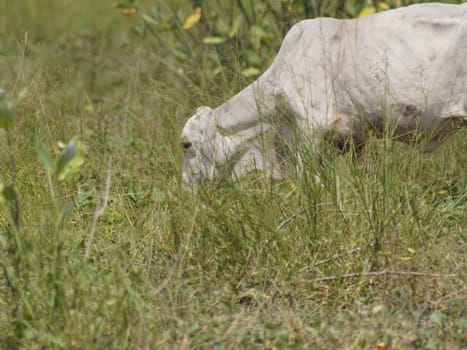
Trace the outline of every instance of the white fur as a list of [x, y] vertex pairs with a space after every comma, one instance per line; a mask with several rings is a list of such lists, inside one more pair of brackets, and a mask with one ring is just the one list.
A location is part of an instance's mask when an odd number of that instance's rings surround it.
[[183, 182], [195, 187], [203, 180], [213, 180], [221, 175], [239, 177], [253, 170], [263, 170], [273, 177], [281, 176], [276, 139], [278, 135], [290, 141], [293, 130], [298, 130], [308, 142], [311, 152], [319, 152], [319, 134], [332, 132], [343, 139], [350, 136], [364, 142], [364, 125], [384, 126], [388, 118], [396, 127], [396, 137], [403, 141], [412, 142], [405, 135], [416, 130], [427, 151], [435, 150], [457, 125], [455, 121], [467, 122], [467, 5], [418, 4], [351, 20], [324, 18], [301, 21], [289, 31], [274, 62], [259, 79], [217, 108], [200, 107], [187, 122], [181, 134], [184, 151]]

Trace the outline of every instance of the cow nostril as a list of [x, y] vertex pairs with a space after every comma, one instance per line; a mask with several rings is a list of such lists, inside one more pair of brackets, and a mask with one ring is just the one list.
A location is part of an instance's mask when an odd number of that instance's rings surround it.
[[191, 147], [192, 146], [192, 142], [187, 141], [183, 141], [181, 144], [183, 148], [183, 149], [187, 149]]

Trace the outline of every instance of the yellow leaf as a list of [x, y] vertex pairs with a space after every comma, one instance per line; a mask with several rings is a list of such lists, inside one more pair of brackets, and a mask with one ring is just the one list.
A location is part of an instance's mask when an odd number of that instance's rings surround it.
[[387, 345], [385, 343], [381, 342], [377, 344], [376, 345], [374, 349], [377, 350], [387, 350]]
[[198, 23], [200, 21], [201, 17], [201, 9], [200, 7], [196, 7], [195, 12], [188, 16], [185, 20], [182, 27], [184, 30], [188, 30]]
[[57, 163], [56, 174], [59, 181], [63, 181], [70, 175], [75, 173], [84, 162], [82, 151], [82, 146], [79, 141], [71, 140], [68, 144], [63, 150], [60, 155]]
[[358, 17], [362, 17], [370, 15], [376, 12], [376, 9], [372, 6], [367, 6], [363, 8], [358, 15]]
[[438, 194], [446, 194], [449, 192], [447, 190], [443, 189], [439, 191], [438, 190]]
[[402, 261], [407, 261], [411, 260], [411, 257], [399, 257], [398, 259]]
[[407, 248], [408, 252], [412, 254], [414, 254], [416, 251], [412, 248]]
[[260, 70], [254, 67], [250, 67], [245, 69], [240, 73], [244, 76], [247, 77], [251, 77], [259, 75], [261, 72]]
[[378, 2], [378, 8], [382, 10], [388, 10], [390, 7], [387, 3], [383, 2]]
[[136, 12], [136, 8], [134, 7], [126, 7], [128, 8], [123, 8], [121, 12], [122, 16], [129, 18], [133, 16]]
[[375, 314], [379, 313], [385, 310], [385, 306], [383, 305], [377, 305], [372, 308], [372, 313]]

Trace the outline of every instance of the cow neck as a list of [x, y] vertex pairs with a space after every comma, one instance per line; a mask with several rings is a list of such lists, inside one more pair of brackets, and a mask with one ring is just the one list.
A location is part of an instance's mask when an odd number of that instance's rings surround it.
[[215, 121], [217, 126], [223, 134], [232, 134], [252, 128], [260, 124], [262, 117], [268, 114], [269, 105], [261, 94], [259, 93], [258, 84], [253, 83], [241, 91], [226, 102], [215, 109], [214, 114]]

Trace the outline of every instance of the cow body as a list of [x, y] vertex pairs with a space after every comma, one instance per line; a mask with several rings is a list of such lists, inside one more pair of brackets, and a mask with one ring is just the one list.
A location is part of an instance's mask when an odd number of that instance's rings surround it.
[[223, 167], [231, 176], [240, 176], [252, 170], [265, 170], [273, 177], [281, 176], [276, 139], [278, 135], [289, 143], [297, 131], [309, 142], [310, 152], [319, 153], [321, 136], [330, 133], [342, 144], [350, 137], [358, 146], [364, 143], [368, 127], [382, 131], [385, 126], [392, 125], [394, 138], [413, 144], [422, 143], [425, 151], [435, 150], [453, 130], [467, 121], [467, 5], [421, 4], [379, 13], [358, 19], [344, 20], [321, 18], [299, 22], [288, 32], [272, 65], [254, 82], [225, 103], [214, 109], [202, 106], [186, 124], [181, 135], [184, 149], [183, 180], [194, 186], [204, 179], [213, 179], [219, 176], [219, 169]]

